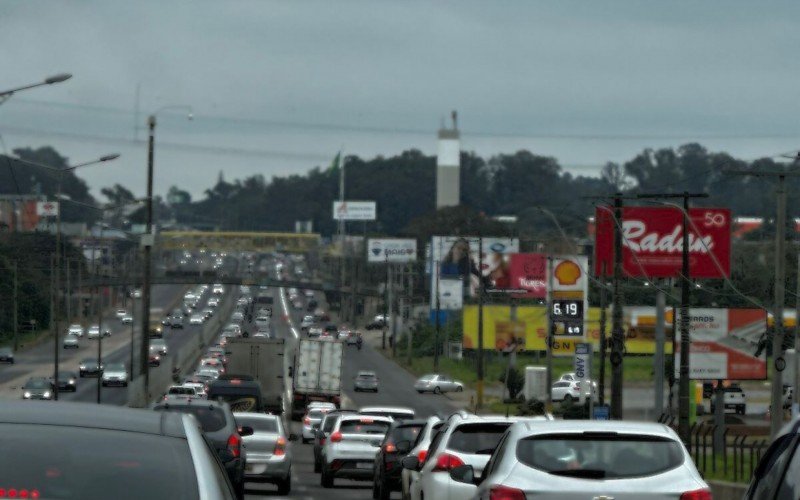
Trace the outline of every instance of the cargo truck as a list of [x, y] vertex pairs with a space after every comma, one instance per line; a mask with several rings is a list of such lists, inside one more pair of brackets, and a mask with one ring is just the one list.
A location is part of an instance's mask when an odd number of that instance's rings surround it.
[[[228, 360], [225, 379], [235, 383], [226, 388], [227, 399], [235, 396], [236, 380], [257, 382], [260, 386], [260, 403], [252, 406], [262, 411], [278, 414], [283, 414], [283, 396], [285, 388], [284, 377], [284, 370], [285, 348], [284, 339], [230, 337], [225, 347], [226, 356]], [[243, 392], [242, 398], [252, 398], [252, 384], [240, 384]]]
[[343, 351], [343, 343], [338, 341], [310, 339], [305, 338], [299, 340], [297, 351], [294, 357], [294, 364], [291, 372], [292, 380], [292, 418], [298, 420], [304, 413], [309, 402], [316, 401], [332, 402], [338, 407], [340, 403], [341, 389], [341, 378]]

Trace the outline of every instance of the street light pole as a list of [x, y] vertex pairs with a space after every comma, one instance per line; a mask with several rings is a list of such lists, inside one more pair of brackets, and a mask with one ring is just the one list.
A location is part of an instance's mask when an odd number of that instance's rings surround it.
[[144, 248], [143, 259], [142, 312], [142, 320], [141, 324], [142, 338], [139, 365], [139, 375], [143, 377], [143, 398], [140, 404], [144, 405], [148, 402], [149, 386], [149, 336], [150, 308], [151, 262], [153, 210], [153, 179], [154, 157], [154, 138], [156, 123], [155, 114], [148, 117], [148, 128], [149, 132], [148, 147], [146, 210], [146, 227], [143, 242]]
[[21, 91], [46, 85], [50, 85], [68, 80], [73, 75], [66, 73], [51, 76], [40, 82], [26, 85], [2, 91], [0, 91], [0, 105], [2, 104], [17, 92]]

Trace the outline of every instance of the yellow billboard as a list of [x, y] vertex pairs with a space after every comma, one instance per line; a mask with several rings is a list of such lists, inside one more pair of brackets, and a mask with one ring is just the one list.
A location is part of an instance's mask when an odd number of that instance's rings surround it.
[[[515, 340], [518, 350], [546, 350], [547, 324], [547, 310], [545, 306], [520, 306], [516, 308], [516, 320], [511, 320], [511, 308], [507, 305], [491, 305], [483, 307], [483, 326], [484, 350], [506, 350]], [[623, 310], [623, 327], [625, 338], [625, 353], [630, 354], [653, 354], [655, 350], [655, 307], [628, 307]], [[567, 337], [560, 338], [558, 331], [555, 337], [554, 354], [573, 354], [575, 342], [585, 341], [593, 343], [595, 352], [599, 351], [600, 339], [600, 308], [592, 307], [586, 313], [586, 340]], [[476, 349], [478, 344], [478, 306], [469, 304], [463, 308], [463, 345], [465, 349]], [[672, 311], [667, 309], [666, 320], [666, 338], [665, 353], [672, 354]], [[612, 328], [610, 307], [606, 316], [606, 338], [610, 341]]]

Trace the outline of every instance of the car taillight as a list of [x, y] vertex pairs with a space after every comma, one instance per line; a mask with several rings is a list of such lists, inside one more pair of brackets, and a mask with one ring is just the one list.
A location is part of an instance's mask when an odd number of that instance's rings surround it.
[[324, 438], [320, 438], [320, 446], [324, 446], [326, 442], [326, 439]]
[[394, 453], [397, 451], [396, 447], [393, 443], [389, 442], [384, 445], [384, 452], [389, 453]]
[[285, 455], [285, 448], [286, 442], [285, 438], [281, 437], [279, 437], [276, 442], [276, 446], [273, 454], [277, 456], [280, 456]]
[[490, 488], [489, 500], [526, 500], [526, 497], [523, 491], [515, 488], [505, 487], [507, 486], [498, 485]]
[[711, 491], [706, 489], [702, 489], [682, 493], [679, 500], [712, 500], [713, 497]]
[[417, 455], [418, 461], [420, 465], [424, 464], [425, 461], [427, 457], [427, 449], [424, 449], [419, 451]]
[[343, 437], [342, 433], [337, 431], [330, 436], [331, 443], [332, 442], [336, 443], [337, 442], [341, 442]]
[[305, 417], [303, 420], [303, 423], [306, 425], [310, 425], [311, 423], [311, 419], [309, 417]]
[[457, 456], [446, 453], [442, 453], [437, 459], [433, 472], [444, 471], [449, 471], [457, 467], [464, 465], [464, 462]]
[[232, 434], [228, 439], [227, 443], [227, 447], [234, 457], [239, 457], [241, 452], [241, 437], [237, 434]]

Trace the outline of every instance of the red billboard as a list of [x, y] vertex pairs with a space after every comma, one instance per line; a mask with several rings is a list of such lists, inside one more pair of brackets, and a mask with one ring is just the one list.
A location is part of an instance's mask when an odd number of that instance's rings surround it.
[[[623, 272], [626, 276], [658, 278], [679, 277], [682, 267], [682, 224], [683, 212], [675, 207], [624, 207], [622, 215], [622, 260]], [[689, 265], [691, 278], [721, 278], [730, 274], [731, 225], [731, 210], [723, 208], [689, 208]], [[613, 275], [614, 263], [614, 223], [613, 207], [597, 207], [596, 214], [595, 261], [595, 274], [600, 277]]]
[[545, 254], [533, 253], [515, 253], [510, 255], [509, 264], [510, 285], [509, 288], [524, 291], [523, 293], [516, 293], [511, 296], [515, 297], [536, 298], [545, 299], [547, 296], [547, 258]]

